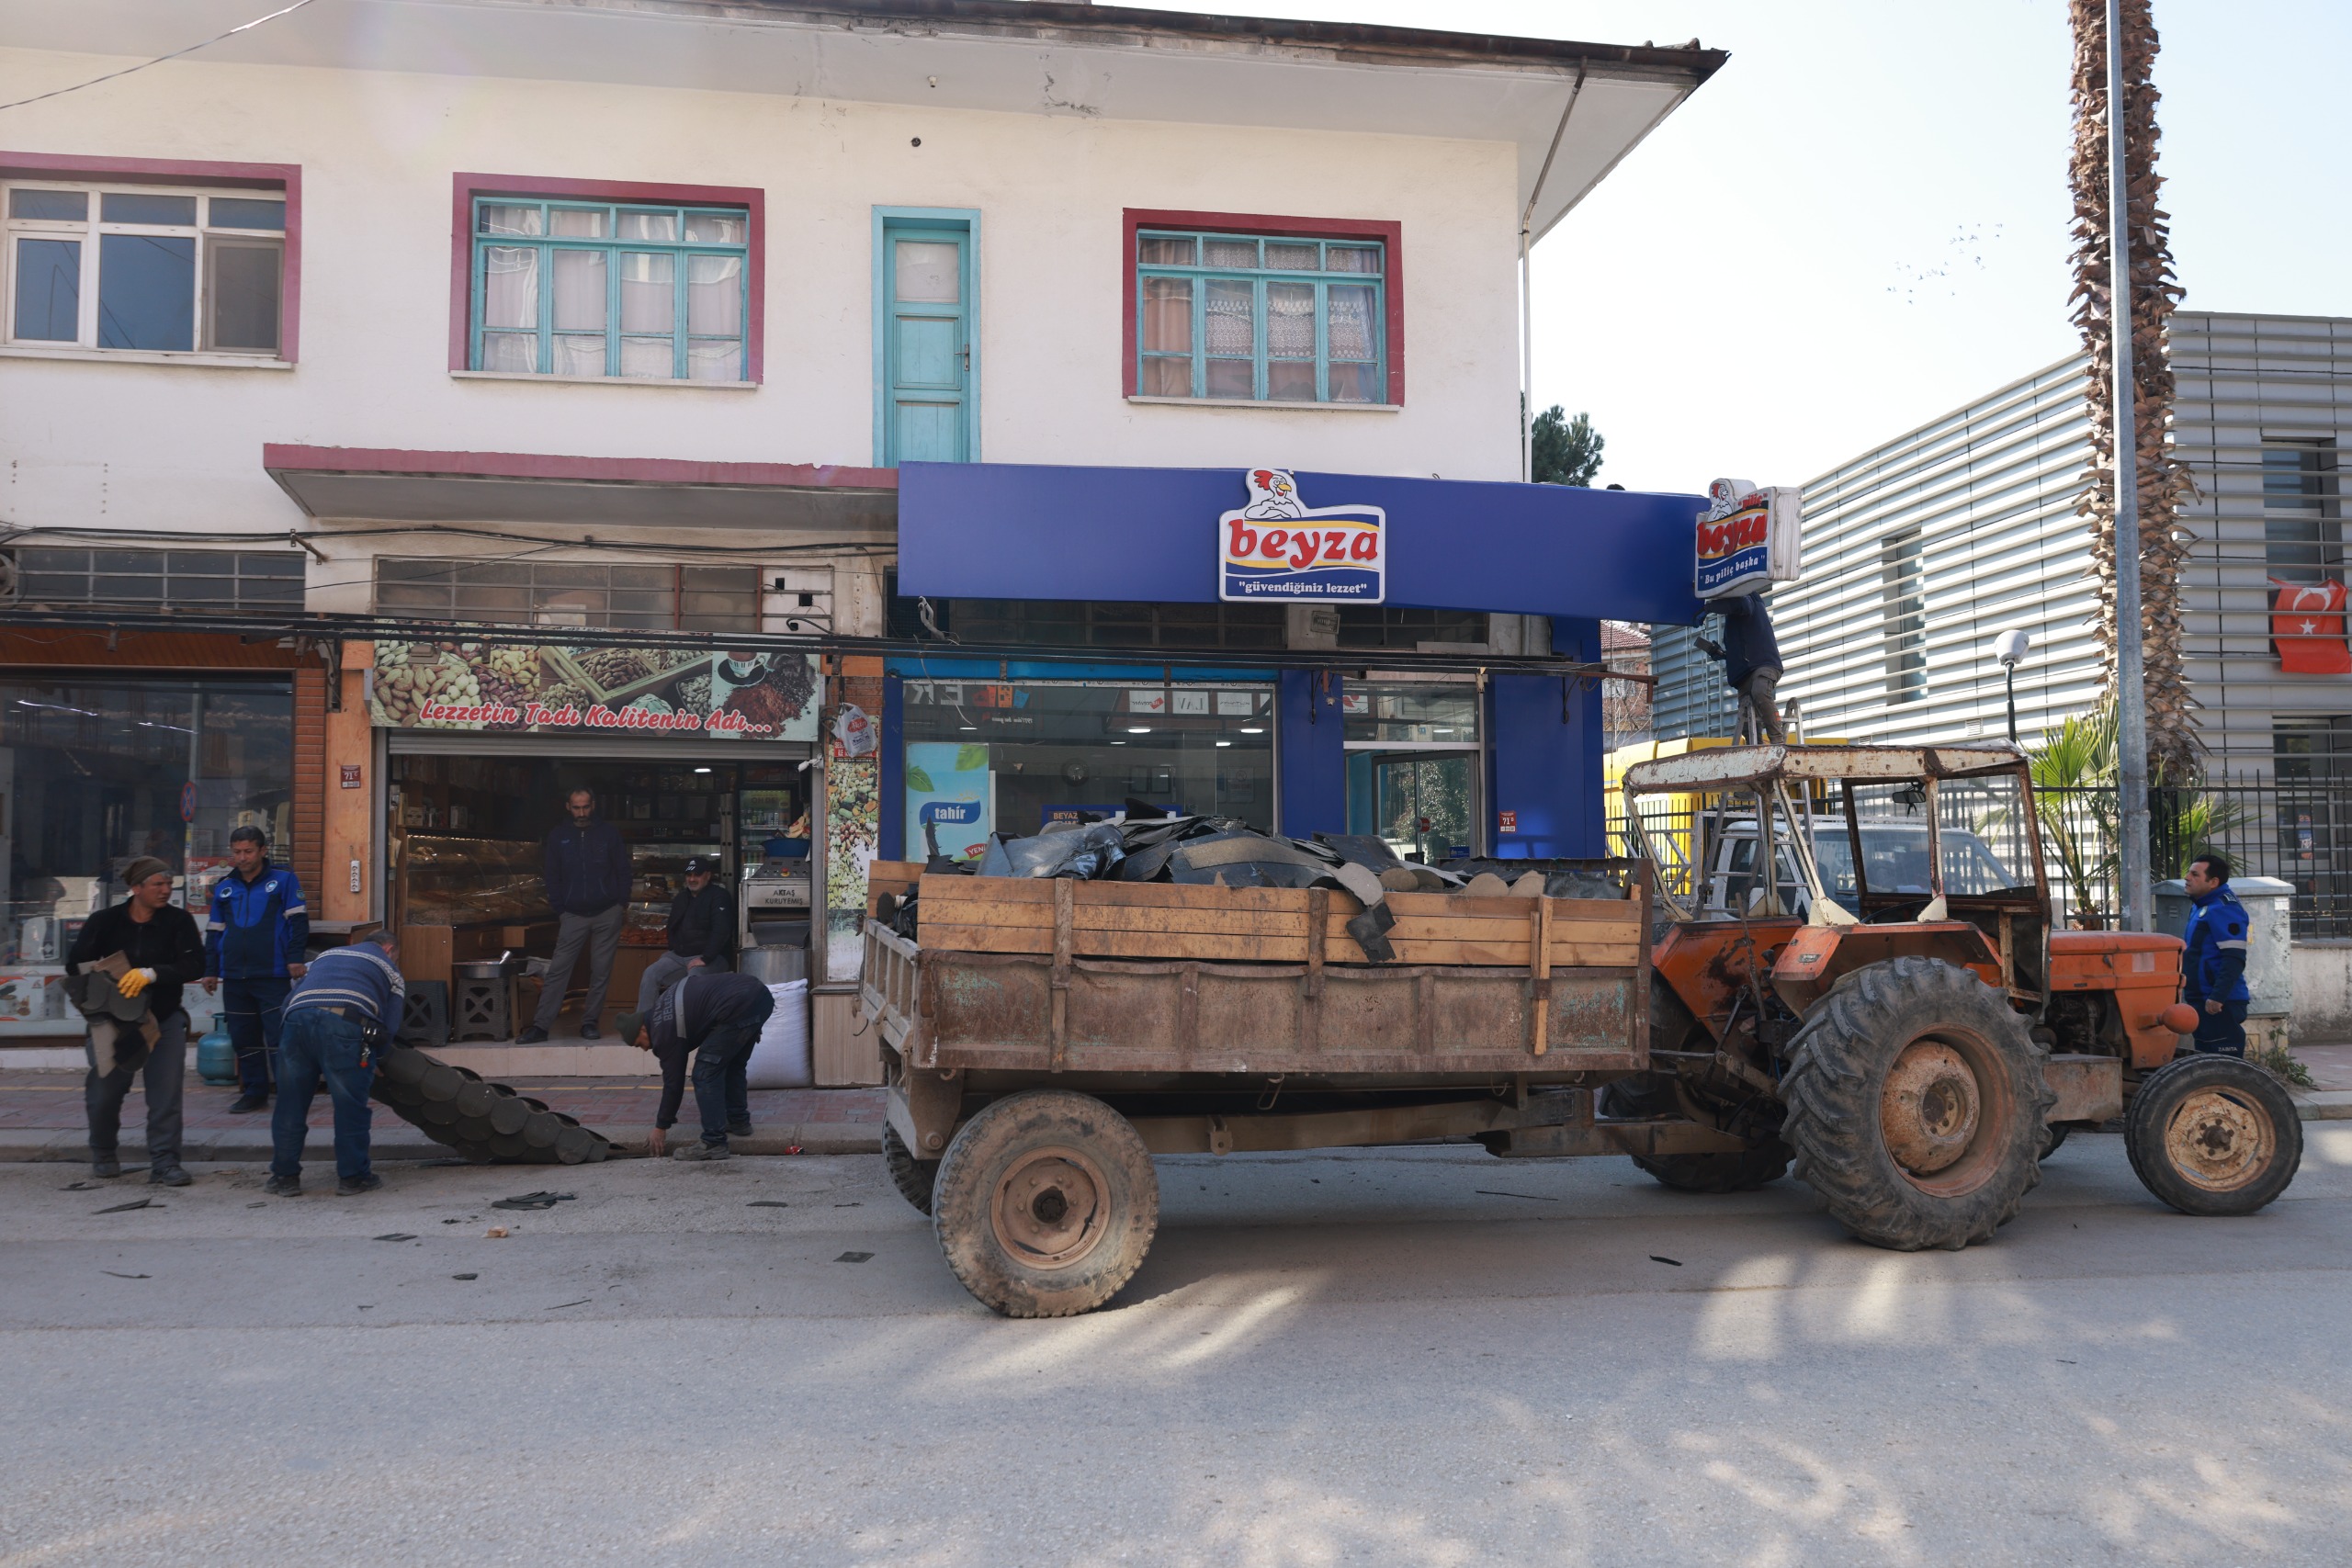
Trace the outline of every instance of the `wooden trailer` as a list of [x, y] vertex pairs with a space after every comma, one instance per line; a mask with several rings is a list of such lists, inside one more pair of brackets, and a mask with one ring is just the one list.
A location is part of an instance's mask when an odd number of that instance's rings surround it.
[[874, 914], [918, 886], [916, 938], [867, 920], [862, 1003], [884, 1046], [892, 1175], [908, 1199], [932, 1214], [952, 1268], [978, 1298], [1010, 1315], [1064, 1315], [1106, 1301], [1139, 1265], [1157, 1219], [1150, 1156], [1480, 1139], [1498, 1154], [1711, 1152], [1740, 1145], [1688, 1120], [1611, 1121], [1594, 1116], [1593, 1086], [1648, 1067], [1649, 889], [1631, 862], [1589, 862], [1624, 894], [1617, 899], [1390, 893], [1392, 962], [1374, 964], [1346, 929], [1362, 907], [1346, 892], [921, 874], [919, 866], [886, 863], [874, 868]]

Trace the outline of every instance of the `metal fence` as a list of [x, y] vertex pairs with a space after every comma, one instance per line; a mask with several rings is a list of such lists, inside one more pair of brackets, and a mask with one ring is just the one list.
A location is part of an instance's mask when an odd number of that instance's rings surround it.
[[[2159, 880], [2180, 876], [2190, 859], [2210, 850], [2226, 856], [2235, 876], [2267, 875], [2291, 884], [2290, 929], [2296, 938], [2352, 938], [2352, 780], [2268, 779], [2150, 791], [2152, 865]], [[2118, 796], [2113, 787], [2036, 789], [2033, 803], [2055, 915], [2062, 924], [2109, 924], [2116, 912]], [[1739, 825], [1755, 821], [1753, 798], [1736, 795], [1723, 799], [1662, 795], [1643, 800], [1643, 820], [1660, 864], [1661, 888], [1687, 900], [1705, 872], [1724, 871], [1736, 879], [1735, 898], [1753, 890], [1745, 872], [1754, 852], [1738, 847]], [[1938, 792], [1939, 829], [1973, 836], [2018, 885], [2030, 883], [2030, 854], [2021, 806], [1996, 790], [1964, 787], [1955, 780]], [[1915, 791], [1865, 787], [1857, 791], [1857, 815], [1863, 822], [1923, 821], [1924, 798]], [[1822, 862], [1825, 881], [1833, 882], [1832, 863], [1848, 863], [1842, 800], [1833, 787], [1813, 802], [1815, 838], [1833, 840]], [[1963, 877], [1976, 850], [1957, 840], [1945, 850], [1947, 885]], [[1622, 798], [1611, 798], [1610, 853], [1629, 853]], [[1886, 889], [1888, 883], [1874, 862], [1866, 868], [1872, 888]], [[1732, 846], [1721, 847], [1724, 825], [1733, 825]], [[1687, 861], [1702, 862], [1697, 878]]]

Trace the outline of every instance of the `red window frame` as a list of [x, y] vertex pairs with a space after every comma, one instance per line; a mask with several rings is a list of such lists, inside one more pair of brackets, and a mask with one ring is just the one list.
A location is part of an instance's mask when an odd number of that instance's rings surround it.
[[451, 310], [449, 330], [449, 369], [455, 373], [469, 370], [469, 359], [473, 204], [477, 197], [582, 200], [668, 205], [741, 207], [746, 209], [749, 228], [745, 350], [746, 383], [756, 385], [763, 381], [764, 273], [764, 193], [762, 188], [566, 178], [459, 172], [453, 175], [451, 241]]
[[[298, 362], [301, 260], [301, 168], [300, 164], [107, 157], [0, 151], [0, 176], [40, 179], [246, 188], [282, 194], [286, 206], [280, 301], [279, 346], [277, 359], [289, 365]], [[94, 357], [115, 351], [92, 351]]]
[[[1199, 229], [1264, 237], [1377, 239], [1384, 243], [1384, 288], [1387, 404], [1401, 406], [1405, 401], [1405, 351], [1401, 226], [1399, 222], [1170, 209], [1124, 209], [1120, 279], [1123, 317], [1123, 397], [1137, 397], [1137, 360], [1136, 262], [1138, 231], [1145, 228]], [[1219, 400], [1217, 407], [1248, 407], [1253, 404]], [[1324, 404], [1317, 407], [1345, 408], [1347, 404]]]

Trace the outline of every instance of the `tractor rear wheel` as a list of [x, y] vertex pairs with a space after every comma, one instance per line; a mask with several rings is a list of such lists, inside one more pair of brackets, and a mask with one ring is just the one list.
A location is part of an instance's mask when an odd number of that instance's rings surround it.
[[944, 1153], [932, 1196], [934, 1230], [951, 1269], [976, 1298], [1005, 1317], [1061, 1317], [1086, 1312], [1110, 1300], [1139, 1267], [1157, 1229], [1159, 1191], [1150, 1153], [1130, 1122], [1099, 1100], [1067, 1090], [1028, 1090], [990, 1102], [960, 1129]]
[[1952, 1249], [1990, 1239], [2037, 1183], [2045, 1115], [2054, 1098], [2043, 1077], [2048, 1055], [2002, 995], [1964, 969], [1928, 957], [1902, 957], [1857, 970], [1821, 1001], [1792, 1042], [1792, 1065], [1781, 1081], [1788, 1111], [1781, 1136], [1794, 1149], [1796, 1174], [1824, 1198], [1832, 1215], [1858, 1238], [1896, 1250]]
[[2283, 1192], [2299, 1168], [2303, 1139], [2298, 1110], [2283, 1087], [2262, 1068], [2232, 1056], [2200, 1055], [2177, 1058], [2142, 1078], [2125, 1117], [2126, 1149], [2135, 1172], [2151, 1193], [2182, 1213], [2199, 1216], [2241, 1215], [2257, 1212]]
[[[1755, 1190], [1776, 1180], [1787, 1172], [1792, 1156], [1788, 1146], [1777, 1138], [1761, 1141], [1740, 1152], [1629, 1156], [1636, 1167], [1669, 1189], [1696, 1193], [1719, 1194]], [[1603, 1117], [1638, 1119], [1684, 1115], [1684, 1111], [1669, 1077], [1654, 1074], [1611, 1082], [1600, 1091], [1599, 1110]]]

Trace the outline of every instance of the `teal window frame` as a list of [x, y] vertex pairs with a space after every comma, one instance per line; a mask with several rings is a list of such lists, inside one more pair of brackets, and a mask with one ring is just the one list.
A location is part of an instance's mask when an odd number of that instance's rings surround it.
[[[755, 215], [744, 207], [706, 204], [671, 204], [477, 195], [470, 203], [469, 321], [468, 368], [482, 371], [488, 258], [491, 249], [537, 249], [538, 256], [536, 375], [553, 376], [554, 253], [562, 250], [601, 252], [605, 255], [605, 378], [639, 382], [694, 381], [688, 373], [692, 344], [733, 342], [737, 351], [737, 381], [752, 380], [752, 231]], [[622, 255], [650, 254], [672, 256], [672, 372], [667, 378], [621, 375], [621, 350], [624, 338], [654, 338], [660, 334], [624, 333], [621, 323]], [[738, 258], [738, 330], [733, 335], [689, 333], [688, 258], [712, 254]], [[483, 213], [489, 208], [539, 209], [539, 233], [526, 235], [487, 232]], [[617, 231], [623, 214], [670, 216], [678, 240], [621, 240]], [[730, 219], [741, 225], [744, 237], [741, 243], [686, 240], [689, 220], [698, 216]], [[558, 210], [602, 212], [605, 232], [597, 236], [559, 236], [548, 232]]]
[[[1361, 407], [1385, 404], [1388, 384], [1387, 314], [1390, 260], [1383, 239], [1228, 232], [1205, 229], [1138, 228], [1136, 231], [1131, 306], [1134, 312], [1136, 357], [1132, 371], [1138, 396], [1169, 396], [1144, 390], [1151, 385], [1147, 367], [1154, 360], [1190, 360], [1188, 399], [1215, 403], [1300, 402], [1306, 400], [1274, 399], [1269, 394], [1267, 293], [1269, 284], [1303, 284], [1314, 287], [1315, 403]], [[1207, 301], [1212, 283], [1247, 283], [1252, 294], [1251, 397], [1212, 397], [1207, 390], [1209, 360], [1239, 356], [1209, 355], [1207, 338]], [[1364, 399], [1334, 399], [1331, 394], [1329, 290], [1332, 285], [1371, 288], [1373, 294], [1368, 323], [1373, 358], [1336, 362], [1367, 367], [1364, 380], [1377, 394]], [[1191, 346], [1188, 353], [1155, 353], [1147, 349], [1147, 283], [1153, 278], [1191, 279]], [[1261, 265], [1247, 267], [1205, 265], [1206, 246], [1213, 243], [1255, 246]], [[1268, 245], [1316, 247], [1317, 265], [1313, 270], [1263, 265]], [[1152, 241], [1191, 241], [1195, 265], [1144, 261], [1145, 247]], [[1329, 254], [1333, 250], [1369, 252], [1377, 258], [1377, 270], [1367, 272], [1331, 271]]]

